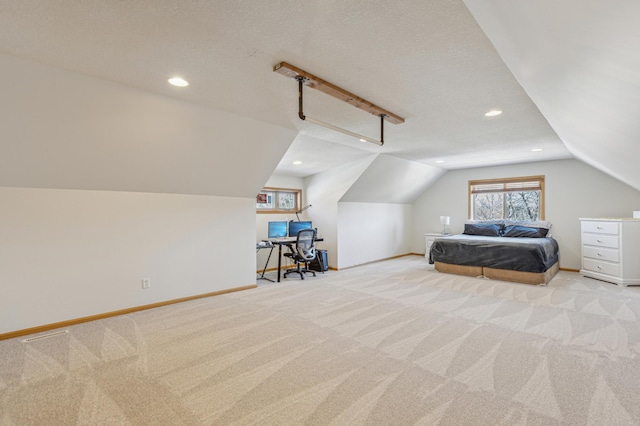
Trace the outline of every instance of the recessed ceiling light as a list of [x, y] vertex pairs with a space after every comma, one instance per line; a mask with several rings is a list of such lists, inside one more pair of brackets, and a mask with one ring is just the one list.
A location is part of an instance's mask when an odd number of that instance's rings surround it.
[[533, 152], [539, 152], [544, 150], [541, 148], [535, 148], [530, 150]]
[[179, 87], [185, 87], [189, 85], [188, 81], [185, 80], [179, 77], [175, 77], [168, 79], [168, 82], [173, 85]]
[[302, 161], [298, 160], [296, 160], [291, 163], [294, 165], [301, 165], [302, 163]]
[[364, 139], [360, 138], [359, 141], [362, 142], [368, 142]]
[[441, 164], [445, 162], [444, 160], [437, 160], [436, 163]]
[[503, 113], [502, 112], [501, 110], [491, 110], [484, 114], [485, 116], [490, 117], [497, 116]]

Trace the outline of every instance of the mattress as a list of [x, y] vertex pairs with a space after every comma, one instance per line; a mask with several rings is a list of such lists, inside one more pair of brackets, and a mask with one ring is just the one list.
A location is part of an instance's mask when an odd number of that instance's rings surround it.
[[438, 262], [455, 265], [474, 266], [515, 271], [538, 273], [544, 272], [558, 262], [558, 243], [552, 238], [531, 238], [515, 237], [481, 236], [461, 234], [447, 237], [436, 238], [431, 247], [429, 258], [430, 263]]

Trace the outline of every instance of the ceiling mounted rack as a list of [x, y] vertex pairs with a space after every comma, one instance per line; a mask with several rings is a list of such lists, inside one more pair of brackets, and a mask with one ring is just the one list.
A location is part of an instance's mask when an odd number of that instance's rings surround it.
[[[384, 120], [394, 124], [404, 123], [405, 119], [374, 104], [320, 78], [285, 62], [281, 62], [274, 66], [274, 71], [282, 75], [296, 79], [299, 87], [298, 95], [299, 99], [299, 118], [316, 124], [357, 138], [366, 141], [380, 145], [384, 145]], [[304, 85], [321, 91], [358, 108], [380, 117], [381, 129], [381, 135], [379, 141], [330, 124], [304, 115], [303, 110], [303, 87]]]

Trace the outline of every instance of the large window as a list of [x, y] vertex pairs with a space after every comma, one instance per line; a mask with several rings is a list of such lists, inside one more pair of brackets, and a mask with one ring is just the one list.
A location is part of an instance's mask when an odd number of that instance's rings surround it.
[[294, 213], [300, 210], [301, 202], [301, 195], [302, 191], [299, 189], [273, 188], [265, 188], [256, 196], [256, 207], [257, 213]]
[[544, 176], [522, 177], [469, 181], [469, 218], [475, 220], [505, 219], [531, 221], [544, 220]]

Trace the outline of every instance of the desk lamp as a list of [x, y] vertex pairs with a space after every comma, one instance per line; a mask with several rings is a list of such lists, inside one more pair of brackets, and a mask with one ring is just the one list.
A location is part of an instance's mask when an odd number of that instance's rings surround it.
[[442, 235], [446, 235], [446, 226], [450, 224], [450, 216], [440, 216], [440, 222], [442, 226], [443, 224], [443, 230]]
[[300, 222], [300, 220], [298, 214], [313, 206], [310, 204], [306, 206], [295, 212], [298, 222]]

